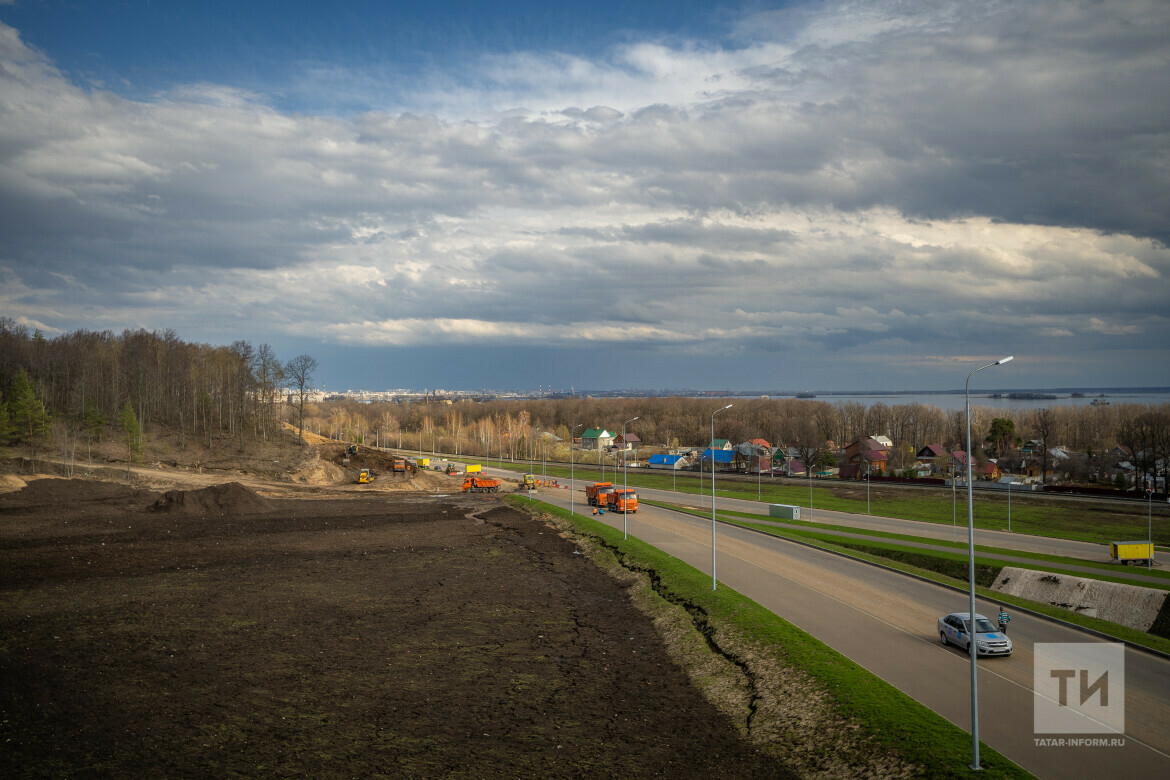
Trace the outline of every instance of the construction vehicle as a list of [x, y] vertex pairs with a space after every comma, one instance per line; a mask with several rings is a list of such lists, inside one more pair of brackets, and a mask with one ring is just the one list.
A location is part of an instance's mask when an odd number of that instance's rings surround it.
[[457, 470], [453, 464], [448, 463], [446, 470], [446, 474], [449, 476], [454, 476], [458, 474]]
[[585, 489], [588, 504], [592, 506], [604, 506], [604, 500], [599, 501], [599, 493], [605, 489], [612, 489], [613, 486], [611, 482], [598, 482], [591, 485], [587, 485]]
[[357, 444], [346, 444], [344, 454], [346, 458], [357, 454]]
[[638, 505], [638, 501], [636, 491], [632, 489], [622, 489], [618, 488], [611, 491], [606, 494], [607, 509], [611, 512], [619, 512], [636, 513]]
[[466, 477], [463, 483], [462, 491], [471, 493], [486, 492], [494, 493], [498, 492], [500, 485], [500, 480], [480, 477]]
[[392, 468], [395, 473], [405, 473], [406, 469], [406, 463], [405, 459], [401, 458], [394, 458], [392, 462]]
[[358, 480], [357, 480], [359, 484], [367, 484], [373, 481], [373, 474], [370, 468], [363, 468], [359, 471]]
[[536, 488], [537, 482], [535, 474], [524, 474], [521, 489], [532, 490]]

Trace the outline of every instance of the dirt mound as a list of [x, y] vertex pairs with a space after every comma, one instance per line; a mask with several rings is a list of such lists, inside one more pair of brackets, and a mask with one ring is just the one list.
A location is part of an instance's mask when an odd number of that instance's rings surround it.
[[410, 478], [409, 483], [410, 489], [417, 490], [451, 492], [460, 492], [463, 478], [447, 476], [445, 473], [420, 469], [417, 473]]
[[248, 514], [268, 512], [274, 509], [270, 503], [239, 483], [233, 482], [196, 490], [184, 491], [177, 490], [166, 492], [153, 506], [154, 511], [181, 511], [190, 513], [237, 514]]
[[63, 504], [75, 504], [81, 502], [119, 502], [154, 497], [158, 494], [142, 490], [118, 483], [93, 480], [42, 477], [29, 480], [23, 488], [3, 494], [0, 498], [0, 507], [20, 506], [24, 507]]
[[339, 466], [316, 457], [302, 468], [291, 475], [292, 481], [310, 485], [329, 485], [338, 484], [349, 481], [345, 472]]
[[14, 475], [0, 475], [0, 493], [6, 493], [20, 490], [26, 486], [26, 481]]

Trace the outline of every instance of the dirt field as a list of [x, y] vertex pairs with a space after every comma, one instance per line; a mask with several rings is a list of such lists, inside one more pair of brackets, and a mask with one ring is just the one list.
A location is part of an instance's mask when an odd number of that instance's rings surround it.
[[[352, 486], [329, 470], [332, 455], [285, 449], [254, 454], [246, 465], [156, 463], [133, 473], [135, 487], [89, 479], [37, 479], [9, 476], [0, 511], [0, 777], [786, 777], [789, 773], [746, 743], [669, 659], [649, 620], [631, 606], [622, 589], [553, 529], [508, 507], [497, 497], [463, 497], [454, 479], [426, 473], [416, 482]], [[261, 464], [287, 458], [297, 459], [258, 476]]]

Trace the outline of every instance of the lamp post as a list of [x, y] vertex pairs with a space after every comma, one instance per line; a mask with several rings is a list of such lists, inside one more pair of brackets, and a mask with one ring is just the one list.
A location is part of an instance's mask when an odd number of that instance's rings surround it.
[[1151, 571], [1154, 552], [1152, 538], [1152, 496], [1156, 488], [1156, 466], [1154, 472], [1154, 478], [1147, 481], [1146, 489], [1148, 500], [1148, 533], [1149, 555], [1147, 559], [1147, 570]]
[[[627, 445], [626, 436], [626, 426], [631, 422], [638, 420], [638, 416], [624, 422], [622, 431], [623, 474], [623, 491], [628, 490], [626, 449]], [[624, 497], [622, 502], [623, 510], [623, 539], [627, 538], [628, 501]]]
[[951, 456], [951, 460], [953, 509], [953, 542], [957, 544], [957, 495], [956, 486], [957, 482], [956, 477], [956, 467], [954, 454], [952, 451]]
[[972, 481], [971, 420], [969, 392], [969, 386], [972, 375], [983, 369], [1001, 365], [1012, 360], [1014, 356], [1009, 356], [1003, 359], [981, 366], [970, 373], [967, 378], [965, 387], [967, 479], [968, 512], [969, 614], [970, 623], [969, 632], [970, 678], [972, 753], [971, 770], [981, 771], [979, 755], [977, 681], [977, 632], [975, 598], [975, 578], [973, 496]]
[[712, 478], [711, 482], [712, 494], [712, 590], [716, 590], [716, 528], [715, 505], [715, 492], [714, 477], [715, 471], [714, 444], [714, 433], [713, 422], [715, 414], [732, 407], [732, 403], [725, 406], [711, 413], [711, 444], [712, 466]]
[[573, 442], [573, 433], [578, 428], [582, 427], [584, 424], [578, 424], [571, 429], [570, 434], [570, 449], [571, 467], [570, 486], [569, 484], [571, 503], [571, 507], [570, 511], [572, 517], [574, 513], [574, 495], [575, 491], [574, 482], [574, 465]]
[[867, 462], [867, 505], [867, 515], [871, 515], [870, 506], [870, 476], [871, 464]]

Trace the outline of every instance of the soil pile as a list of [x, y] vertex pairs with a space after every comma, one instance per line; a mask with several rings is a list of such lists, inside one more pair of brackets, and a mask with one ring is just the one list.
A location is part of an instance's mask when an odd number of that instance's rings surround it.
[[176, 490], [167, 492], [157, 500], [153, 507], [154, 511], [178, 511], [202, 514], [230, 514], [237, 515], [263, 513], [272, 511], [273, 505], [236, 481], [235, 482], [189, 491]]
[[304, 484], [317, 486], [339, 484], [349, 481], [344, 471], [339, 467], [318, 457], [312, 460], [303, 468], [291, 475], [292, 481]]

